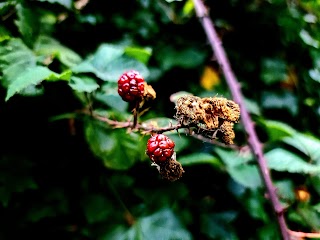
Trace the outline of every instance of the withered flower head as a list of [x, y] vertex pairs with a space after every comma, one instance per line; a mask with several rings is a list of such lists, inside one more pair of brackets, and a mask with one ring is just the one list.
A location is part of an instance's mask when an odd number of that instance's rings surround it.
[[156, 93], [152, 86], [147, 84], [148, 83], [144, 82], [144, 96], [143, 94], [144, 99], [149, 100], [154, 100], [156, 97]]
[[176, 113], [175, 117], [182, 125], [196, 128], [197, 132], [207, 137], [215, 138], [217, 136], [221, 136], [222, 141], [227, 144], [233, 144], [233, 140], [235, 136], [233, 129], [234, 123], [239, 123], [240, 113], [240, 109], [239, 105], [232, 101], [222, 97], [202, 98], [190, 95], [181, 97], [177, 100], [176, 109]]

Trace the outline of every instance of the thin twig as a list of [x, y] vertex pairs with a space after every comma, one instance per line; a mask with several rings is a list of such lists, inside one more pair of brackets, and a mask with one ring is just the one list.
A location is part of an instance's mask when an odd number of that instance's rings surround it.
[[222, 69], [233, 98], [236, 103], [238, 103], [241, 109], [241, 119], [248, 137], [248, 143], [257, 160], [261, 174], [264, 183], [274, 211], [277, 217], [278, 224], [283, 238], [285, 240], [289, 240], [289, 236], [284, 216], [284, 211], [276, 193], [276, 189], [273, 185], [268, 167], [267, 166], [265, 158], [263, 154], [262, 145], [259, 140], [255, 131], [253, 122], [245, 106], [239, 83], [236, 78], [231, 68], [230, 64], [223, 47], [212, 22], [208, 15], [207, 9], [206, 8], [201, 0], [193, 0], [197, 15], [207, 36], [211, 47], [219, 64]]
[[134, 116], [133, 124], [133, 128], [136, 128], [138, 122], [139, 106], [140, 105], [139, 101], [136, 101], [135, 106], [135, 108], [133, 110], [133, 118]]
[[[175, 130], [176, 132], [180, 129], [186, 129], [190, 130], [189, 135], [203, 142], [209, 143], [215, 145], [226, 148], [234, 149], [235, 150], [239, 150], [243, 149], [243, 146], [231, 145], [227, 145], [216, 140], [208, 138], [196, 133], [189, 129], [191, 127], [179, 124], [172, 125], [165, 127], [157, 127], [157, 128], [149, 125], [137, 123], [134, 128], [134, 123], [130, 121], [128, 122], [124, 122], [108, 119], [110, 118], [105, 117], [95, 114], [91, 115], [96, 119], [102, 122], [104, 122], [111, 126], [115, 128], [130, 128], [135, 130], [138, 131], [146, 133], [162, 133]], [[82, 111], [82, 113], [89, 114], [85, 111]]]
[[96, 119], [101, 121], [102, 122], [106, 122], [107, 124], [116, 128], [130, 128], [134, 129], [138, 131], [147, 132], [161, 133], [169, 131], [176, 130], [184, 128], [187, 128], [187, 126], [182, 126], [181, 124], [171, 125], [167, 127], [165, 127], [157, 128], [149, 125], [141, 124], [138, 123], [134, 124], [134, 122], [122, 122], [114, 120], [109, 119], [109, 118], [94, 114], [93, 117]]
[[305, 238], [320, 238], [320, 233], [312, 233], [298, 232], [290, 230], [288, 230], [288, 232], [291, 236], [302, 239]]
[[235, 145], [227, 145], [221, 142], [217, 141], [213, 139], [207, 138], [199, 134], [197, 134], [193, 133], [192, 135], [191, 133], [191, 136], [203, 142], [209, 143], [214, 145], [217, 146], [221, 147], [228, 148], [235, 150], [239, 150], [243, 148], [243, 147]]

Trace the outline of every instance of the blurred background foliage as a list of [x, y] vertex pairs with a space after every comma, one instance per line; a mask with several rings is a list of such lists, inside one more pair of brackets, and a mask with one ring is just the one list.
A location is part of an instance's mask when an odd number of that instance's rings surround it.
[[[167, 132], [176, 143], [177, 159], [184, 166], [185, 174], [181, 179], [172, 183], [161, 179], [145, 154], [145, 148], [148, 135], [113, 128], [78, 112], [89, 106], [98, 113], [119, 121], [126, 121], [131, 118], [131, 106], [121, 100], [117, 93], [117, 79], [124, 70], [137, 69], [157, 92], [157, 99], [147, 104], [150, 109], [139, 120], [164, 126], [173, 120], [174, 111], [173, 94], [185, 91], [202, 97], [217, 96], [231, 97], [223, 77], [194, 11], [192, 0], [131, 0], [106, 1], [86, 0], [12, 0], [0, 2], [0, 96], [0, 129], [2, 140], [0, 151], [0, 239], [101, 239], [280, 239], [278, 229], [261, 181], [256, 163], [247, 147], [246, 136], [240, 123], [236, 125], [236, 150], [202, 142], [183, 133]], [[217, 1], [213, 0], [206, 3], [242, 88], [248, 110], [255, 122], [281, 202], [285, 205], [288, 225], [293, 231], [320, 232], [320, 139], [320, 100], [320, 23], [320, 2], [311, 0], [254, 0], [250, 1], [236, 0]]]

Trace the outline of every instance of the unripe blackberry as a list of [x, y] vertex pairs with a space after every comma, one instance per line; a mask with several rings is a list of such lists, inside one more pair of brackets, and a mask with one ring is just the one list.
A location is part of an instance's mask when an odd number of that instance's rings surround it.
[[147, 143], [147, 148], [146, 152], [150, 159], [154, 162], [158, 164], [162, 163], [171, 158], [174, 152], [174, 148], [175, 144], [171, 139], [166, 136], [162, 134], [156, 134], [152, 136], [151, 137]]
[[118, 81], [118, 92], [124, 101], [130, 102], [141, 99], [143, 97], [144, 93], [144, 86], [145, 82], [143, 78], [140, 74], [140, 73], [134, 70], [131, 70], [121, 75]]

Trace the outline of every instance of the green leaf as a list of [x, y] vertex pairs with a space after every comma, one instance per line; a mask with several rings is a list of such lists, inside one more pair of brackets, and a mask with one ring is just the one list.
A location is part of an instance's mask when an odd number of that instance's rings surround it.
[[53, 81], [60, 80], [66, 80], [68, 81], [71, 77], [72, 73], [69, 69], [60, 74], [54, 72], [43, 66], [36, 66], [36, 57], [32, 51], [19, 39], [10, 39], [5, 45], [0, 47], [0, 64], [1, 69], [3, 72], [3, 81], [1, 81], [4, 86], [9, 88], [8, 89], [6, 101], [15, 94], [18, 93], [26, 95], [37, 95], [43, 91], [34, 86], [38, 84], [43, 80]]
[[167, 135], [175, 142], [175, 150], [178, 154], [177, 159], [178, 162], [180, 158], [179, 153], [180, 152], [189, 147], [190, 142], [190, 138], [182, 136], [182, 134], [181, 133], [173, 132], [168, 133], [167, 131]]
[[320, 214], [314, 210], [311, 206], [305, 205], [302, 207], [300, 207], [298, 213], [307, 224], [309, 226], [313, 229], [318, 230], [320, 230]]
[[28, 216], [26, 217], [32, 222], [36, 222], [42, 219], [56, 216], [57, 214], [57, 212], [50, 206], [33, 206], [30, 210], [30, 212]]
[[281, 59], [264, 59], [262, 63], [261, 78], [266, 84], [272, 84], [285, 80], [287, 77], [287, 67], [285, 62]]
[[97, 92], [94, 96], [97, 100], [105, 104], [115, 110], [123, 113], [126, 112], [127, 112], [128, 106], [129, 104], [121, 99], [121, 98], [118, 93], [110, 94], [105, 93]]
[[262, 183], [260, 175], [257, 166], [253, 165], [249, 165], [249, 162], [252, 161], [253, 157], [251, 153], [247, 153], [246, 155], [241, 155], [235, 151], [229, 151], [217, 148], [216, 147], [215, 151], [219, 156], [226, 166], [226, 170], [235, 181], [244, 186], [249, 188], [254, 189], [261, 187]]
[[[27, 191], [25, 190], [37, 189], [38, 187], [31, 174], [31, 167], [32, 167], [31, 163], [22, 156], [18, 155], [2, 155], [0, 158], [0, 203], [5, 207], [7, 207], [12, 195], [15, 193], [21, 193]], [[14, 160], [14, 163], [11, 161]]]
[[271, 222], [264, 224], [265, 225], [257, 230], [259, 238], [257, 239], [270, 240], [280, 240], [282, 239], [280, 235], [278, 230], [277, 229], [278, 227], [276, 223], [273, 222], [269, 223]]
[[116, 82], [123, 73], [130, 70], [135, 70], [139, 72], [146, 79], [149, 75], [149, 71], [145, 65], [136, 59], [125, 56], [121, 57], [116, 59], [107, 65], [103, 68], [99, 69], [97, 76], [101, 78], [102, 80], [106, 80]]
[[311, 183], [314, 189], [317, 193], [319, 196], [320, 194], [320, 175], [315, 175], [311, 177]]
[[57, 57], [61, 63], [62, 63], [68, 67], [73, 67], [80, 63], [82, 59], [79, 55], [69, 48], [63, 45], [56, 40], [47, 36], [43, 35], [39, 36], [36, 42], [34, 47], [34, 51], [38, 53], [37, 54], [49, 57]]
[[305, 44], [313, 47], [318, 49], [320, 45], [320, 42], [312, 37], [309, 32], [304, 29], [302, 29], [299, 34], [301, 38]]
[[164, 0], [169, 3], [183, 1], [181, 0]]
[[0, 3], [0, 16], [4, 16], [10, 12], [14, 6], [15, 7], [17, 5], [17, 1], [12, 1], [14, 0], [10, 1], [10, 0], [8, 1], [4, 1]]
[[138, 219], [134, 225], [127, 231], [123, 228], [117, 229], [105, 236], [104, 236], [103, 240], [111, 239], [118, 240], [124, 240], [163, 239], [163, 240], [176, 239], [191, 240], [192, 238], [191, 234], [186, 230], [180, 222], [176, 215], [170, 209], [165, 208], [151, 215]]
[[316, 174], [320, 172], [320, 166], [318, 166], [305, 162], [301, 157], [281, 148], [277, 148], [270, 151], [265, 154], [269, 168], [270, 168], [277, 171], [281, 171], [293, 173], [295, 173]]
[[74, 90], [80, 92], [86, 92], [90, 93], [98, 89], [99, 87], [99, 86], [94, 79], [90, 77], [84, 76], [79, 77], [73, 76], [72, 78], [71, 76], [71, 81], [69, 82], [69, 86]]
[[248, 212], [253, 218], [262, 220], [265, 223], [269, 222], [268, 221], [268, 216], [266, 212], [266, 210], [264, 206], [265, 200], [265, 198], [261, 192], [262, 191], [250, 191], [249, 194], [250, 196], [243, 200], [245, 207], [246, 208]]
[[107, 44], [101, 44], [95, 53], [83, 62], [73, 68], [73, 71], [78, 73], [85, 72], [91, 72], [97, 74], [104, 69], [106, 65], [118, 58], [122, 56], [124, 52], [124, 48], [115, 45]]
[[3, 75], [4, 75], [2, 83], [4, 87], [8, 88], [11, 83], [13, 82], [22, 75], [26, 70], [27, 69], [31, 67], [32, 68], [36, 65], [31, 62], [27, 61], [22, 61], [9, 65], [5, 66], [5, 68], [3, 71]]
[[183, 8], [183, 10], [182, 11], [184, 16], [189, 16], [193, 13], [194, 9], [194, 2], [191, 0], [187, 0], [184, 5]]
[[21, 96], [25, 96], [29, 97], [42, 95], [44, 93], [44, 89], [43, 86], [35, 85], [29, 85], [29, 86], [25, 88], [19, 93]]
[[112, 202], [108, 199], [102, 195], [98, 195], [97, 194], [93, 195], [90, 195], [86, 197], [83, 201], [83, 207], [84, 213], [89, 224], [90, 224], [105, 220], [109, 217], [112, 212], [113, 206]]
[[261, 115], [261, 111], [260, 108], [256, 102], [249, 99], [244, 99], [245, 106], [249, 113], [254, 114], [259, 116]]
[[150, 48], [146, 48], [130, 47], [126, 47], [125, 50], [125, 54], [130, 57], [132, 57], [145, 64], [147, 64], [152, 54], [152, 49]]
[[17, 4], [16, 8], [17, 10], [18, 20], [15, 21], [16, 25], [17, 25], [18, 29], [26, 42], [27, 42], [29, 46], [32, 46], [35, 40], [39, 33], [40, 29], [40, 23], [38, 17], [35, 13], [35, 9], [26, 8], [20, 4]]
[[36, 65], [36, 59], [32, 51], [23, 43], [21, 39], [11, 38], [11, 39], [4, 44], [5, 45], [0, 46], [0, 64], [0, 69], [3, 73], [3, 81], [1, 81], [2, 85], [6, 87], [17, 78], [20, 74], [24, 72], [26, 68], [32, 67]]
[[[0, 60], [1, 60], [7, 63], [12, 64], [19, 62], [28, 62], [35, 63], [35, 61], [30, 61], [30, 59], [27, 59], [31, 56], [33, 58], [34, 58], [33, 54], [27, 47], [23, 46], [17, 46], [17, 49], [11, 49], [13, 50], [5, 54], [1, 55]], [[16, 47], [16, 44], [14, 43], [13, 42], [12, 47]]]
[[237, 167], [235, 166], [243, 165], [253, 160], [253, 157], [251, 153], [249, 152], [248, 152], [245, 154], [240, 155], [239, 152], [235, 151], [231, 151], [220, 148], [216, 148], [215, 151], [224, 163], [225, 164], [229, 167]]
[[117, 83], [113, 82], [107, 82], [102, 85], [101, 90], [102, 91], [98, 91], [94, 94], [94, 98], [109, 107], [116, 111], [118, 111], [122, 113], [126, 113], [129, 105], [128, 102], [123, 101], [119, 95], [117, 91]]
[[291, 146], [292, 146], [299, 150], [307, 156], [313, 161], [317, 162], [320, 166], [320, 140], [310, 135], [309, 135], [298, 133], [295, 134], [289, 137], [286, 137], [283, 141]]
[[39, 201], [39, 199], [36, 199], [28, 210], [27, 217], [28, 220], [32, 222], [37, 222], [41, 220], [50, 218], [51, 217], [59, 216], [67, 214], [67, 212], [69, 208], [67, 200], [65, 197], [65, 193], [60, 189], [53, 189], [51, 188], [44, 198]]
[[225, 239], [234, 240], [238, 239], [238, 238], [235, 231], [232, 226], [232, 223], [236, 218], [238, 214], [236, 212], [232, 211], [228, 211], [228, 212], [205, 214], [204, 213], [201, 217], [201, 232], [208, 236], [211, 239]]
[[122, 129], [116, 131], [108, 130], [98, 125], [99, 124], [88, 123], [85, 128], [86, 138], [90, 148], [94, 154], [102, 160], [107, 168], [115, 169], [120, 170], [124, 170], [128, 169], [133, 166], [136, 161], [146, 158], [145, 151], [146, 141], [143, 141], [138, 134], [134, 133], [126, 133], [126, 131]]
[[56, 81], [61, 80], [68, 81], [70, 80], [72, 75], [72, 71], [68, 69], [68, 70], [65, 71], [60, 74], [53, 72], [44, 80], [52, 81]]
[[73, 4], [72, 0], [37, 0], [43, 2], [48, 2], [53, 4], [56, 3], [61, 5], [68, 9], [72, 9], [72, 2]]
[[269, 120], [261, 120], [262, 123], [265, 127], [267, 131], [270, 141], [276, 141], [281, 140], [286, 137], [295, 135], [298, 132], [290, 126], [285, 123], [277, 121]]
[[18, 93], [29, 86], [30, 85], [36, 85], [47, 78], [54, 73], [46, 67], [38, 66], [34, 66], [36, 67], [31, 67], [25, 70], [24, 74], [19, 75], [19, 77], [9, 85], [6, 98], [5, 100], [8, 101], [14, 94]]
[[317, 68], [313, 69], [310, 69], [309, 72], [309, 76], [315, 81], [319, 83], [320, 83], [320, 70]]
[[285, 202], [294, 202], [295, 198], [294, 187], [294, 185], [292, 181], [288, 179], [284, 180], [274, 182], [274, 184], [277, 190], [277, 194], [279, 195], [280, 199], [284, 199]]
[[[188, 195], [189, 194], [188, 189], [183, 183], [176, 182], [175, 184], [171, 184], [164, 186], [158, 186], [157, 191], [154, 191], [154, 189], [144, 188], [135, 188], [134, 191], [135, 195], [142, 199], [145, 205], [152, 209], [157, 209], [162, 208], [165, 206], [171, 206], [175, 203], [180, 200], [184, 200]], [[156, 173], [157, 173], [157, 169], [150, 169], [152, 170]]]
[[85, 60], [72, 68], [72, 71], [76, 73], [94, 73], [94, 74], [96, 73], [96, 69], [91, 63], [88, 59], [86, 60]]
[[317, 203], [317, 204], [313, 206], [313, 209], [319, 213], [320, 215], [320, 203]]
[[120, 46], [109, 44], [101, 44], [98, 48], [96, 52], [94, 54], [92, 59], [91, 60], [92, 65], [99, 69], [103, 69], [104, 65], [106, 65], [118, 58], [122, 56], [124, 52], [124, 48]]
[[279, 92], [264, 91], [262, 95], [262, 104], [263, 108], [270, 109], [284, 109], [286, 110], [293, 115], [296, 115], [298, 111], [298, 101], [296, 96], [292, 93], [287, 91], [278, 93]]
[[168, 45], [159, 50], [157, 54], [155, 55], [156, 59], [160, 62], [161, 65], [164, 70], [169, 70], [174, 67], [190, 68], [194, 68], [199, 66], [205, 60], [206, 54], [205, 52], [200, 50], [193, 47], [179, 50], [175, 49], [172, 45]]
[[[11, 37], [9, 31], [5, 30], [7, 29], [2, 26], [0, 26], [0, 43], [6, 40], [9, 40]], [[1, 16], [1, 12], [0, 14]]]
[[240, 184], [246, 187], [251, 189], [255, 189], [259, 188], [263, 186], [258, 168], [254, 165], [239, 165], [237, 166], [231, 167], [227, 167], [227, 171], [234, 180]]
[[146, 79], [150, 73], [144, 64], [136, 59], [125, 55], [125, 49], [120, 46], [108, 44], [102, 44], [92, 56], [87, 59], [83, 62], [73, 68], [73, 71], [78, 73], [85, 72], [90, 72], [95, 74], [99, 78], [105, 81], [111, 81], [116, 82], [122, 74], [126, 71], [134, 69], [139, 72]]
[[223, 166], [219, 159], [210, 154], [206, 153], [201, 153], [201, 152], [199, 153], [194, 153], [184, 156], [178, 158], [180, 159], [176, 159], [184, 166], [189, 166], [199, 164], [209, 164], [215, 167], [220, 168]]

